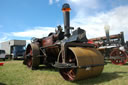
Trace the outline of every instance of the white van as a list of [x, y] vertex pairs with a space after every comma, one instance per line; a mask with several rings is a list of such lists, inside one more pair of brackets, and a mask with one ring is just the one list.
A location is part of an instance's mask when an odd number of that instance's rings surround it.
[[5, 50], [0, 50], [0, 59], [3, 59], [5, 62], [6, 57], [5, 54]]

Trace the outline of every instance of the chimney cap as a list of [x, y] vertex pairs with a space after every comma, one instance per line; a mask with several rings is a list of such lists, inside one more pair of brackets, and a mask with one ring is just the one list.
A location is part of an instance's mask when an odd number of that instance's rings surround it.
[[64, 3], [66, 4], [63, 4], [62, 9], [62, 11], [70, 11], [71, 9], [69, 4], [68, 3]]

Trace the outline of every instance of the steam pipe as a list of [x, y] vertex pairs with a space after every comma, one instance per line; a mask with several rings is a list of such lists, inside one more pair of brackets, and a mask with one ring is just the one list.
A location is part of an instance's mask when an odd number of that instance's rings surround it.
[[62, 7], [63, 14], [64, 18], [64, 29], [65, 35], [66, 37], [70, 37], [70, 11], [71, 9], [69, 4], [65, 3]]

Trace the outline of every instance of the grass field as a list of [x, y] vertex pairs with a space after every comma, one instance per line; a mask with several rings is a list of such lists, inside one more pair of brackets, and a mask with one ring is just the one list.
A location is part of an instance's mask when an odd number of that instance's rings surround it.
[[[109, 62], [106, 66], [105, 64], [104, 70], [102, 74], [94, 78], [91, 78], [83, 80], [73, 82], [65, 81], [60, 75], [57, 69], [51, 69], [45, 68], [43, 67], [37, 70], [33, 70], [35, 71], [29, 69], [21, 63], [23, 62], [18, 60], [16, 61], [5, 61], [4, 64], [5, 62], [4, 66], [0, 66], [0, 85], [128, 85], [128, 64], [121, 66], [114, 65], [110, 63]], [[2, 62], [1, 60], [0, 62]]]

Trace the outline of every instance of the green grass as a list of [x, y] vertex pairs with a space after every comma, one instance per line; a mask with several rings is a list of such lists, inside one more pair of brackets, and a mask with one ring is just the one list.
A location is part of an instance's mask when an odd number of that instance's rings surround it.
[[5, 62], [4, 66], [0, 66], [0, 85], [128, 85], [128, 64], [120, 66], [109, 63], [106, 66], [105, 64], [104, 70], [101, 75], [100, 75], [96, 77], [83, 80], [73, 82], [65, 81], [61, 76], [58, 71], [54, 69], [42, 68], [34, 71], [29, 69], [24, 65], [23, 66], [22, 61], [18, 61], [19, 60], [15, 61], [5, 61], [4, 64]]

